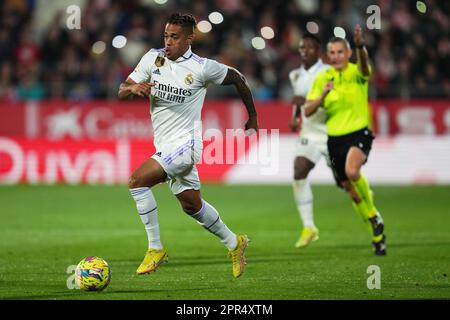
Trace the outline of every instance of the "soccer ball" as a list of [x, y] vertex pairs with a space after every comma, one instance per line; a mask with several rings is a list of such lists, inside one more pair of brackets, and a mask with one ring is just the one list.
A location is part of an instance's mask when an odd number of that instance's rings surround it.
[[109, 285], [111, 278], [111, 271], [109, 266], [106, 261], [99, 257], [93, 256], [89, 256], [82, 260], [77, 266], [75, 272], [75, 276], [76, 282], [80, 289], [88, 291], [100, 291], [104, 289]]

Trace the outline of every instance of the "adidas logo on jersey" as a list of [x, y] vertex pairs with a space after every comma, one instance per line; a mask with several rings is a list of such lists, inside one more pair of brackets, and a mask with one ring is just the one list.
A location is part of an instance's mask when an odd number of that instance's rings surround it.
[[161, 75], [160, 71], [161, 70], [157, 69], [151, 73], [154, 74]]

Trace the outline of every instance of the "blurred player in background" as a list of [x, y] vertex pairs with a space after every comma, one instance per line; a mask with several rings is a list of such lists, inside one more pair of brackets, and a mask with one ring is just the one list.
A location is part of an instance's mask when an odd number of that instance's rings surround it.
[[382, 218], [374, 204], [372, 192], [366, 179], [361, 173], [361, 166], [367, 162], [374, 137], [369, 127], [368, 88], [368, 82], [372, 72], [368, 59], [368, 54], [363, 42], [363, 35], [360, 25], [355, 27], [354, 40], [356, 48], [357, 65], [349, 62], [352, 52], [349, 43], [343, 38], [331, 38], [327, 45], [327, 54], [332, 67], [317, 76], [309, 93], [304, 107], [306, 116], [310, 116], [319, 110], [321, 105], [325, 109], [327, 118], [326, 122], [328, 135], [328, 148], [334, 173], [341, 185], [351, 197], [354, 208], [362, 216], [365, 221], [369, 221], [375, 255], [386, 255], [384, 224]]
[[323, 63], [320, 57], [320, 40], [314, 35], [306, 34], [300, 42], [299, 50], [302, 61], [302, 67], [292, 70], [289, 74], [289, 78], [294, 92], [293, 103], [293, 113], [289, 125], [292, 131], [296, 132], [301, 128], [299, 136], [296, 143], [296, 157], [294, 161], [294, 179], [293, 186], [294, 196], [303, 225], [303, 229], [298, 240], [295, 244], [295, 247], [300, 248], [308, 246], [313, 241], [318, 240], [319, 236], [319, 231], [314, 222], [313, 207], [313, 195], [310, 184], [307, 178], [309, 173], [319, 161], [323, 155], [330, 165], [327, 147], [327, 135], [325, 121], [326, 117], [324, 109], [320, 109], [308, 118], [304, 116], [304, 112], [302, 106], [305, 102], [305, 98], [317, 74], [330, 67]]
[[257, 116], [251, 92], [243, 75], [235, 69], [206, 58], [199, 57], [191, 51], [191, 46], [196, 26], [195, 18], [189, 14], [172, 14], [165, 25], [164, 38], [165, 48], [151, 50], [145, 54], [135, 69], [120, 87], [118, 94], [122, 100], [132, 95], [151, 98], [151, 114], [154, 136], [155, 154], [134, 171], [129, 180], [129, 188], [132, 196], [136, 202], [138, 212], [147, 232], [149, 244], [144, 260], [137, 270], [138, 275], [155, 271], [168, 257], [166, 250], [161, 242], [157, 211], [157, 205], [151, 189], [155, 185], [167, 181], [173, 193], [179, 201], [183, 210], [207, 230], [219, 238], [228, 249], [232, 261], [234, 277], [238, 277], [244, 272], [245, 264], [244, 252], [248, 243], [247, 235], [237, 235], [230, 230], [221, 219], [216, 209], [201, 197], [200, 184], [196, 163], [200, 160], [202, 152], [201, 112], [208, 84], [234, 85], [238, 92], [247, 110], [249, 118], [245, 126], [246, 130], [258, 131]]

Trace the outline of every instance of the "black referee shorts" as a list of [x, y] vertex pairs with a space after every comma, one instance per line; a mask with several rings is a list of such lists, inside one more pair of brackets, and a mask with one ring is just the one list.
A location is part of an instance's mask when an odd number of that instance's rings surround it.
[[368, 157], [372, 146], [372, 142], [375, 137], [374, 136], [371, 130], [367, 128], [362, 129], [357, 131], [346, 135], [340, 136], [329, 136], [327, 144], [330, 158], [334, 175], [337, 183], [339, 183], [348, 179], [345, 172], [345, 167], [347, 155], [351, 147], [356, 147], [362, 150], [364, 154]]

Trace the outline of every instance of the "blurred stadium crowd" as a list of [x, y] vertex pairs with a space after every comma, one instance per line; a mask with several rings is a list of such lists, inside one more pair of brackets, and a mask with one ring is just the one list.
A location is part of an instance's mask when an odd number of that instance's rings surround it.
[[[448, 98], [450, 94], [449, 68], [450, 38], [450, 1], [426, 0], [426, 11], [418, 10], [417, 1], [406, 0], [392, 1], [385, 0], [359, 1], [307, 0], [273, 1], [249, 0], [169, 0], [161, 5], [152, 0], [5, 0], [0, 2], [0, 101], [35, 100], [48, 98], [82, 100], [97, 98], [116, 99], [117, 89], [148, 49], [163, 46], [163, 32], [166, 18], [173, 12], [191, 12], [198, 21], [207, 20], [210, 12], [219, 11], [224, 19], [222, 23], [213, 25], [209, 33], [197, 32], [193, 48], [198, 55], [212, 58], [241, 70], [247, 78], [257, 100], [278, 99], [290, 99], [292, 93], [287, 75], [290, 70], [299, 66], [301, 62], [297, 49], [301, 35], [307, 32], [307, 22], [314, 22], [311, 32], [315, 32], [324, 41], [331, 37], [336, 26], [342, 27], [352, 43], [353, 28], [358, 23], [365, 27], [368, 16], [366, 8], [375, 4], [381, 8], [381, 30], [366, 30], [366, 44], [375, 69], [370, 93], [372, 98]], [[71, 3], [81, 7], [81, 30], [68, 30], [66, 23], [69, 15], [65, 10]], [[259, 50], [252, 47], [251, 39], [259, 35], [262, 26], [270, 26], [275, 32], [275, 37], [265, 41], [265, 49]], [[208, 97], [226, 98], [235, 95], [233, 87], [210, 87]], [[117, 35], [125, 35], [127, 42], [123, 48], [115, 48], [110, 44]], [[103, 48], [93, 44], [100, 42], [107, 45]]]

